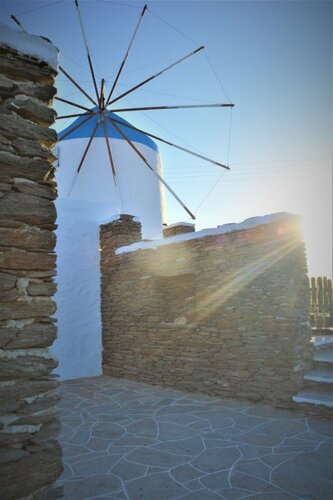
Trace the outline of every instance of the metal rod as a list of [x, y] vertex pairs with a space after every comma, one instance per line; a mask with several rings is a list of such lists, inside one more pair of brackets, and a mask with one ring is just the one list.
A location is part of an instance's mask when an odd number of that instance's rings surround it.
[[88, 46], [84, 28], [82, 19], [78, 2], [78, 0], [74, 0], [79, 20], [80, 27], [84, 42], [87, 57], [90, 70], [92, 77], [95, 90], [96, 94], [97, 100], [99, 100], [99, 96], [97, 86], [96, 80], [90, 55], [89, 48]]
[[160, 181], [173, 196], [184, 209], [188, 213], [192, 219], [196, 219], [194, 215], [186, 206], [178, 196], [172, 189], [164, 180], [154, 169], [150, 164], [145, 157], [121, 129], [122, 128], [118, 127], [114, 120], [109, 117], [107, 117], [112, 125], [120, 134], [137, 154], [143, 161], [146, 165]]
[[77, 169], [77, 173], [79, 173], [83, 164], [89, 149], [91, 144], [94, 137], [99, 124], [99, 122], [97, 122], [94, 128], [91, 136], [89, 140], [85, 150], [83, 154], [82, 158]]
[[62, 115], [56, 117], [56, 120], [72, 118], [73, 117], [77, 117], [90, 115], [92, 113], [77, 113], [79, 114]]
[[159, 110], [180, 109], [201, 108], [205, 108], [228, 107], [234, 107], [234, 104], [221, 104], [217, 104], [195, 105], [182, 105], [160, 106], [154, 106], [130, 108], [126, 108], [112, 109], [112, 112], [127, 112], [134, 111], [155, 110]]
[[[104, 137], [105, 135], [106, 144], [109, 158], [111, 166], [115, 188], [119, 213], [123, 213], [123, 206], [121, 198], [120, 190], [117, 184], [116, 179], [116, 172], [114, 163], [111, 150], [111, 146], [107, 134], [107, 130], [105, 121], [103, 121]], [[103, 115], [104, 117], [105, 119], [105, 115]]]
[[161, 75], [165, 72], [193, 55], [204, 49], [204, 46], [202, 46], [197, 49], [189, 54], [180, 59], [174, 63], [168, 66], [159, 72], [153, 75], [147, 79], [133, 87], [119, 96], [109, 102], [108, 104], [111, 104], [115, 102], [139, 88]]
[[91, 98], [87, 92], [74, 80], [62, 66], [59, 66], [59, 71], [60, 71], [76, 86], [91, 102], [95, 105], [97, 105], [97, 102]]
[[206, 161], [228, 170], [231, 168], [227, 166], [214, 160], [208, 158], [200, 154], [194, 152], [190, 150], [175, 144], [160, 137], [128, 124], [114, 118], [112, 118], [113, 121], [118, 123], [124, 126], [137, 131], [159, 141], [176, 148], [194, 156], [198, 157]]
[[[68, 73], [60, 64], [59, 66], [59, 70], [85, 95], [94, 105], [98, 105], [97, 104], [88, 94]], [[14, 21], [24, 32], [29, 33], [17, 18], [13, 15], [11, 15], [11, 17]]]
[[87, 111], [88, 112], [92, 113], [94, 112], [90, 109], [86, 107], [81, 105], [57, 96], [56, 95], [55, 100], [62, 102], [63, 102]]
[[89, 120], [94, 116], [96, 115], [96, 112], [91, 114], [88, 117], [83, 120], [78, 124], [70, 129], [70, 130], [60, 137], [59, 136], [59, 141], [63, 140], [66, 137], [76, 130]]
[[28, 33], [28, 31], [26, 29], [17, 18], [13, 15], [10, 16], [14, 21], [24, 32]]
[[104, 120], [103, 122], [104, 136], [105, 138], [108, 154], [111, 166], [115, 184], [116, 186], [116, 173], [110, 146], [109, 140], [107, 135], [106, 124]]
[[112, 95], [125, 64], [131, 48], [141, 23], [144, 15], [147, 9], [147, 5], [144, 5], [144, 6], [137, 24], [130, 42], [129, 46], [122, 62], [119, 69], [116, 77], [106, 101], [106, 106], [109, 103]]
[[105, 98], [104, 94], [105, 90], [105, 80], [106, 79], [102, 78], [101, 82], [100, 99], [99, 97], [100, 108], [103, 109], [105, 108]]

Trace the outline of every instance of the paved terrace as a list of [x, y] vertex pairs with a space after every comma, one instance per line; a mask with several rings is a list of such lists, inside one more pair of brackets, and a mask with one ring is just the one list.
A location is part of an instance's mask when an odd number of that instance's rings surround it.
[[230, 499], [273, 500], [292, 499], [331, 500], [333, 488], [332, 477], [333, 428], [330, 422], [300, 416], [291, 412], [238, 401], [223, 400], [202, 395], [192, 394], [104, 376], [62, 383], [61, 391], [63, 399], [59, 406], [62, 414], [63, 431], [60, 439], [63, 447], [65, 469], [60, 481], [65, 486], [65, 499], [163, 500], [180, 498], [193, 500]]

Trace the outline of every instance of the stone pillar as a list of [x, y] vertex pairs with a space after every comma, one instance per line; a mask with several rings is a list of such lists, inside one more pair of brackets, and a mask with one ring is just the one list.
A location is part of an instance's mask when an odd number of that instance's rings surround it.
[[169, 238], [169, 237], [181, 234], [190, 233], [195, 231], [195, 224], [183, 222], [180, 222], [167, 226], [163, 229], [163, 237], [165, 238]]
[[113, 332], [108, 328], [111, 323], [110, 318], [113, 314], [112, 305], [112, 293], [119, 269], [117, 268], [115, 250], [120, 247], [129, 245], [136, 242], [141, 241], [141, 224], [138, 219], [131, 215], [126, 214], [122, 214], [114, 217], [112, 221], [101, 226], [100, 234], [101, 268], [101, 305], [102, 327], [103, 354], [102, 365], [104, 374], [104, 367], [109, 365], [110, 361], [111, 352], [109, 348]]
[[61, 495], [62, 489], [52, 485], [62, 472], [61, 450], [57, 440], [59, 424], [55, 406], [58, 398], [54, 391], [58, 384], [51, 372], [58, 365], [48, 349], [56, 337], [57, 329], [53, 317], [56, 307], [52, 297], [56, 288], [53, 282], [56, 266], [54, 250], [55, 242], [54, 234], [56, 214], [54, 203], [56, 188], [53, 178], [53, 163], [55, 159], [50, 149], [57, 142], [57, 134], [48, 127], [54, 122], [55, 113], [49, 106], [55, 93], [54, 81], [57, 71], [58, 51], [49, 41], [0, 25], [0, 246], [0, 477], [0, 497], [7, 499], [30, 498], [55, 498]]
[[100, 235], [102, 260], [101, 258], [102, 271], [103, 273], [103, 261], [114, 254], [114, 250], [120, 247], [129, 245], [135, 242], [141, 241], [142, 237], [141, 232], [141, 224], [138, 218], [128, 214], [121, 214], [113, 218], [113, 220], [108, 223], [101, 225]]

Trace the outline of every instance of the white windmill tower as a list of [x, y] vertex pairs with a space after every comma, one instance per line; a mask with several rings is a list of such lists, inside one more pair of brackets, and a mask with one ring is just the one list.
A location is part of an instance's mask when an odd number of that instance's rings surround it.
[[[58, 189], [58, 205], [60, 210], [68, 206], [78, 206], [82, 203], [82, 209], [90, 207], [97, 221], [105, 222], [109, 217], [119, 213], [133, 214], [139, 217], [142, 224], [144, 238], [160, 237], [165, 217], [164, 199], [160, 179], [163, 175], [161, 159], [156, 143], [147, 136], [131, 127], [129, 123], [110, 111], [106, 110], [101, 114], [97, 113], [91, 116], [91, 119], [82, 124], [83, 118], [79, 117], [68, 127], [59, 134], [63, 138], [58, 147], [58, 167], [56, 173], [56, 177]], [[125, 130], [126, 136], [136, 150], [146, 158], [156, 176], [147, 167], [121, 134]], [[90, 140], [89, 150], [84, 153]], [[112, 126], [111, 119], [114, 120], [115, 126]]]
[[[59, 361], [58, 371], [64, 379], [98, 375], [101, 370], [100, 268], [99, 259], [99, 229], [101, 224], [109, 221], [120, 213], [134, 214], [140, 218], [145, 236], [161, 237], [164, 213], [164, 198], [158, 177], [154, 176], [128, 145], [116, 128], [96, 113], [85, 123], [80, 126], [84, 118], [79, 118], [61, 133], [62, 140], [58, 147], [58, 166], [56, 170], [56, 178], [58, 189], [58, 197], [56, 201], [57, 215], [57, 291], [55, 299], [57, 303], [58, 337], [53, 350]], [[129, 129], [128, 136], [134, 147], [146, 158], [158, 176], [162, 175], [161, 163], [156, 143], [142, 133]], [[121, 123], [127, 123], [115, 114], [105, 111], [104, 117], [111, 117]], [[89, 152], [83, 155], [93, 134], [94, 140], [90, 142]]]

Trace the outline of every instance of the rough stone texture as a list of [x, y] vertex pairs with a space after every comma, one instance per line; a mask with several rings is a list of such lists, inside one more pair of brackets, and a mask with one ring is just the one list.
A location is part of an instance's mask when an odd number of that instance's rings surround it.
[[169, 226], [164, 227], [163, 230], [163, 237], [166, 238], [180, 234], [190, 233], [195, 231], [195, 225], [193, 224], [178, 222], [180, 223], [173, 224]]
[[[114, 249], [121, 241], [113, 228], [120, 225], [118, 220], [103, 228], [101, 237], [103, 348], [103, 368], [105, 374], [158, 384], [183, 390], [204, 392], [212, 395], [266, 402], [278, 406], [292, 406], [292, 397], [302, 385], [304, 368], [309, 356], [311, 334], [308, 319], [308, 290], [305, 255], [297, 218], [276, 222], [243, 230], [166, 244], [153, 249], [145, 249], [115, 254]], [[124, 234], [133, 228], [124, 220], [122, 225]]]
[[251, 498], [264, 500], [311, 499], [330, 500], [333, 486], [332, 455], [332, 441], [333, 423], [314, 418], [307, 418], [298, 413], [284, 409], [274, 409], [260, 404], [187, 393], [145, 384], [104, 376], [61, 383], [60, 390], [64, 398], [59, 405], [62, 416], [63, 429], [60, 439], [63, 449], [65, 470], [58, 483], [64, 486], [65, 500], [103, 498], [130, 500], [167, 500], [184, 498], [194, 500]]
[[51, 372], [58, 365], [47, 349], [56, 338], [56, 324], [50, 316], [55, 312], [56, 307], [51, 297], [56, 289], [51, 277], [55, 274], [55, 256], [53, 252], [55, 241], [54, 229], [56, 214], [53, 202], [56, 196], [52, 164], [54, 157], [50, 150], [58, 138], [56, 133], [48, 127], [54, 122], [55, 112], [48, 107], [55, 92], [54, 83], [55, 72], [45, 64], [18, 53], [0, 44], [0, 168], [0, 448], [0, 497], [7, 500], [22, 498], [29, 499], [56, 498], [62, 495], [61, 488], [52, 486], [62, 471], [61, 452], [57, 439], [59, 427], [56, 405], [59, 399], [55, 392], [57, 384]]

